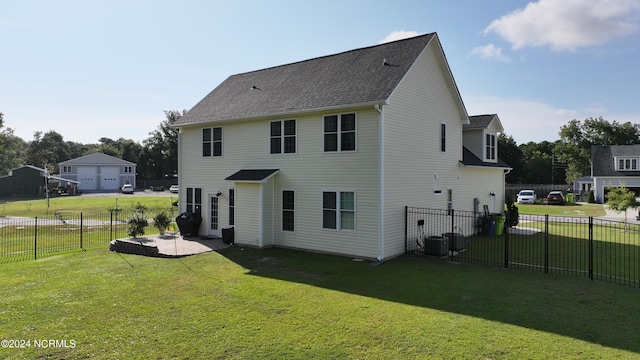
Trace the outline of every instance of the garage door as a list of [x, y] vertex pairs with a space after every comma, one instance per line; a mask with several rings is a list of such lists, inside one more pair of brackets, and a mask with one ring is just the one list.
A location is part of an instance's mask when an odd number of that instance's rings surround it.
[[79, 190], [97, 190], [97, 167], [93, 166], [82, 166], [77, 168], [77, 173], [78, 177], [77, 180], [81, 183], [77, 186]]
[[120, 167], [113, 167], [101, 166], [101, 188], [105, 190], [114, 190], [120, 187], [119, 181], [120, 171]]

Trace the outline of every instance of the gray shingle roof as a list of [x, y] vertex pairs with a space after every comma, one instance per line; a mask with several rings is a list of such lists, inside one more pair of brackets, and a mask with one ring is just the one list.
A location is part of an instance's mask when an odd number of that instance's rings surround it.
[[616, 171], [615, 166], [614, 157], [640, 157], [640, 145], [596, 145], [591, 147], [592, 172], [594, 176], [640, 176], [640, 171]]
[[392, 92], [423, 50], [436, 34], [432, 33], [411, 38], [275, 67], [230, 76], [204, 98], [176, 122], [176, 126], [269, 116], [354, 105], [381, 103], [389, 98]]
[[463, 146], [463, 157], [462, 164], [466, 166], [476, 166], [489, 167], [509, 169], [512, 167], [502, 160], [498, 158], [497, 163], [485, 162], [478, 157], [470, 150]]
[[276, 174], [280, 169], [252, 169], [250, 170], [241, 170], [225, 178], [225, 180], [240, 182], [261, 182]]
[[464, 124], [463, 127], [465, 129], [474, 129], [487, 128], [497, 115], [495, 114], [486, 114], [484, 115], [479, 115], [469, 116], [469, 124]]

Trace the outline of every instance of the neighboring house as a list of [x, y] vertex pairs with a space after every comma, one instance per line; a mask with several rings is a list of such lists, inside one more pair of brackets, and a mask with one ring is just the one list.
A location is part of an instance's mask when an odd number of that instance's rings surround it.
[[120, 189], [124, 184], [130, 184], [136, 187], [136, 164], [134, 163], [101, 153], [94, 153], [92, 154], [69, 160], [59, 163], [59, 172], [61, 176], [78, 181], [79, 183], [78, 189], [81, 191], [108, 191]]
[[589, 192], [593, 187], [593, 178], [590, 176], [584, 176], [573, 181], [573, 189], [574, 193], [578, 196], [581, 196], [585, 194], [588, 194]]
[[49, 174], [45, 169], [40, 168], [30, 165], [25, 165], [9, 171], [8, 175], [0, 177], [0, 196], [25, 196], [44, 195], [47, 187], [52, 188], [51, 182], [57, 182], [62, 186], [73, 188], [77, 185], [76, 181]]
[[592, 173], [594, 196], [597, 203], [603, 203], [607, 201], [605, 197], [609, 187], [624, 186], [635, 193], [640, 197], [640, 145], [618, 145], [602, 146], [596, 145], [591, 148]]
[[236, 243], [260, 247], [279, 246], [383, 260], [405, 252], [405, 206], [463, 210], [473, 210], [486, 205], [501, 213], [504, 201], [504, 173], [510, 168], [498, 159], [497, 147], [489, 142], [489, 154], [480, 146], [488, 134], [494, 134], [502, 128], [496, 115], [483, 128], [468, 128], [470, 148], [463, 147], [463, 126], [471, 124], [436, 33], [261, 70], [230, 76], [175, 123], [179, 131], [180, 210], [201, 213], [203, 220], [199, 234], [219, 236], [222, 228], [234, 227]]

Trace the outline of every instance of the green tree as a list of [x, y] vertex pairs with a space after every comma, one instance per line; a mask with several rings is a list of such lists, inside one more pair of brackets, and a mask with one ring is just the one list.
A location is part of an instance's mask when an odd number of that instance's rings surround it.
[[552, 156], [537, 150], [533, 150], [529, 155], [525, 156], [525, 161], [523, 169], [522, 183], [531, 184], [550, 184], [552, 180]]
[[572, 183], [575, 179], [590, 174], [591, 147], [595, 145], [628, 145], [640, 143], [640, 125], [628, 122], [624, 123], [619, 123], [615, 120], [610, 122], [601, 117], [597, 118], [589, 118], [581, 122], [577, 120], [572, 120], [566, 125], [562, 126], [559, 133], [560, 137], [560, 141], [556, 143], [554, 152], [558, 160], [569, 164], [566, 174], [566, 179], [567, 183]]
[[165, 111], [166, 120], [162, 121], [156, 130], [149, 133], [150, 137], [143, 141], [143, 150], [140, 158], [139, 171], [141, 178], [152, 178], [159, 179], [169, 177], [177, 176], [178, 142], [178, 131], [171, 125], [186, 113], [186, 109], [181, 112], [173, 110], [171, 111]]
[[512, 137], [501, 133], [498, 137], [498, 151], [499, 157], [513, 168], [505, 178], [507, 183], [519, 183], [521, 182], [523, 167], [523, 153]]
[[56, 171], [58, 162], [69, 159], [68, 147], [61, 135], [54, 131], [50, 131], [45, 134], [39, 131], [35, 131], [33, 140], [28, 143], [25, 159], [25, 163], [47, 169], [52, 172]]
[[615, 187], [610, 187], [607, 195], [607, 199], [606, 204], [610, 209], [615, 211], [619, 213], [624, 211], [625, 217], [625, 223], [627, 220], [627, 216], [626, 211], [630, 208], [635, 208], [639, 205], [636, 199], [635, 193], [629, 190], [623, 185]]
[[0, 112], [0, 175], [7, 174], [9, 170], [16, 168], [23, 164], [24, 160], [24, 150], [26, 147], [25, 141], [14, 135], [14, 130], [4, 126], [4, 114]]

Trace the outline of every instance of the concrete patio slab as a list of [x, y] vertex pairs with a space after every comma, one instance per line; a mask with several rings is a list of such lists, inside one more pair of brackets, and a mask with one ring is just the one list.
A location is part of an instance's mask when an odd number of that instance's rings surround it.
[[127, 253], [137, 253], [143, 255], [163, 257], [180, 257], [208, 252], [230, 247], [231, 245], [225, 244], [221, 238], [185, 237], [178, 234], [157, 235], [149, 235], [141, 237], [135, 239], [131, 238], [118, 239], [112, 242], [111, 247], [112, 251]]

